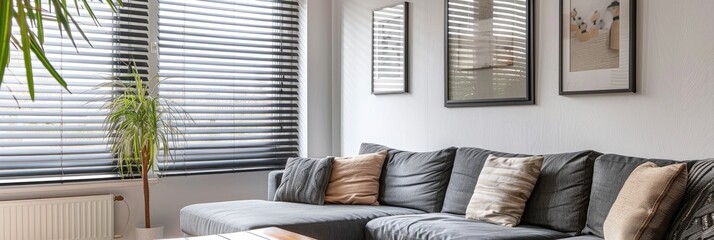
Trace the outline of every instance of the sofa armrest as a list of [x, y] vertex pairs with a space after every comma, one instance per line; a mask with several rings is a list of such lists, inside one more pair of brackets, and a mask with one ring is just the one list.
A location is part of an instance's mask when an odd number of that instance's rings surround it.
[[281, 183], [284, 170], [276, 170], [278, 171], [273, 171], [269, 172], [268, 179], [268, 193], [267, 200], [272, 201], [274, 200], [275, 195], [276, 191], [280, 184]]

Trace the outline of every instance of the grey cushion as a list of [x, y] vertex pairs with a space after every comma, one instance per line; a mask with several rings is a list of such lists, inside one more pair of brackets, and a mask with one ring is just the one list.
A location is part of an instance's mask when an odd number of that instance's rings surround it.
[[430, 214], [406, 215], [378, 218], [367, 223], [366, 228], [368, 239], [380, 239], [418, 240], [422, 239], [437, 240], [443, 239], [456, 240], [468, 240], [472, 239], [487, 240], [527, 240], [554, 239], [568, 237], [568, 235], [556, 231], [538, 227], [522, 225], [515, 227], [507, 227], [488, 223], [465, 219], [464, 215], [457, 215], [445, 213], [432, 213]]
[[[581, 151], [579, 152], [544, 155], [545, 159], [539, 178], [526, 206], [522, 219], [521, 224], [540, 226], [573, 234], [582, 230], [585, 224], [592, 176], [593, 162], [601, 153], [590, 151]], [[476, 148], [458, 148], [454, 162], [454, 165], [442, 212], [457, 214], [464, 214], [485, 161], [490, 154], [502, 157], [525, 157], [531, 155], [506, 153]]]
[[302, 158], [298, 157], [288, 159], [281, 183], [275, 194], [275, 200], [279, 201], [296, 202], [312, 204], [324, 204], [325, 193], [330, 177], [332, 164], [334, 157], [329, 157], [320, 159]]
[[380, 193], [379, 200], [380, 204], [412, 208], [422, 210], [428, 212], [439, 212], [442, 207], [443, 201], [453, 164], [454, 155], [457, 148], [451, 148], [430, 152], [412, 152], [397, 150], [374, 144], [363, 144], [360, 150], [360, 154], [371, 153], [375, 150], [388, 150], [389, 156], [386, 163], [383, 168], [380, 184]]
[[359, 153], [362, 154], [371, 153], [375, 153], [384, 150], [388, 151], [388, 156], [386, 160], [396, 152], [400, 151], [399, 150], [393, 149], [382, 145], [370, 143], [362, 143], [360, 147]]
[[667, 235], [667, 239], [709, 239], [714, 233], [714, 228], [711, 227], [711, 215], [714, 211], [714, 159], [706, 159], [708, 160], [692, 161], [688, 173], [688, 179], [687, 188], [679, 212], [674, 219]]
[[373, 218], [402, 214], [418, 214], [423, 212], [418, 210], [387, 206], [345, 205], [314, 205], [298, 203], [265, 201], [261, 200], [246, 200], [244, 201], [235, 201], [197, 204], [184, 207], [180, 212], [180, 221], [181, 229], [184, 233], [195, 236], [228, 233], [273, 226], [278, 227], [318, 239], [364, 239], [364, 225]]
[[275, 193], [280, 184], [282, 180], [282, 177], [284, 173], [284, 170], [275, 170], [277, 171], [273, 171], [269, 172], [268, 177], [268, 193], [267, 200], [273, 201], [275, 196]]
[[527, 203], [522, 217], [521, 224], [534, 225], [569, 233], [574, 235], [584, 228], [586, 221], [590, 190], [592, 182], [594, 160], [602, 154], [592, 151], [582, 151], [578, 152], [545, 155], [544, 163], [538, 180], [532, 194]]
[[603, 237], [603, 225], [609, 211], [616, 199], [622, 187], [632, 171], [641, 164], [649, 161], [661, 166], [673, 164], [679, 162], [672, 160], [650, 159], [623, 156], [612, 154], [606, 154], [601, 156], [595, 161], [592, 186], [588, 208], [586, 226], [581, 233]]
[[506, 153], [476, 148], [470, 148], [462, 147], [457, 150], [455, 156], [453, 170], [451, 174], [443, 206], [442, 212], [464, 215], [470, 199], [473, 194], [475, 186], [486, 159], [491, 154], [500, 157], [526, 157], [532, 155]]

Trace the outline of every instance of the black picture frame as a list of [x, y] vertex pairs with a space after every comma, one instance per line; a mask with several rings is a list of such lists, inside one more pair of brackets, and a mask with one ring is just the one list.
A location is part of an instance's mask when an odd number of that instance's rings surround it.
[[637, 36], [636, 32], [637, 26], [636, 16], [637, 8], [637, 0], [618, 0], [621, 1], [627, 1], [630, 6], [630, 11], [628, 11], [630, 24], [630, 28], [628, 32], [630, 39], [629, 44], [628, 79], [628, 87], [620, 89], [594, 90], [564, 91], [564, 59], [563, 55], [564, 53], [564, 18], [565, 20], [564, 11], [564, 1], [571, 1], [569, 0], [559, 0], [559, 82], [559, 95], [563, 96], [572, 95], [600, 94], [615, 93], [637, 93], [636, 82], [636, 46]]
[[449, 65], [449, 35], [448, 31], [449, 27], [449, 4], [450, 0], [444, 0], [444, 59], [445, 72], [444, 87], [444, 106], [448, 108], [471, 107], [499, 106], [520, 105], [532, 105], [536, 104], [535, 87], [536, 83], [535, 76], [536, 63], [535, 59], [536, 55], [535, 46], [535, 20], [536, 16], [535, 11], [535, 1], [526, 1], [526, 68], [526, 96], [522, 98], [478, 99], [480, 100], [450, 100], [449, 95], [450, 66]]
[[[409, 92], [409, 79], [410, 61], [409, 54], [410, 46], [409, 42], [410, 38], [409, 23], [409, 9], [410, 7], [409, 2], [400, 2], [388, 5], [376, 8], [372, 10], [372, 14], [371, 45], [371, 74], [370, 72], [371, 80], [371, 94], [376, 95], [385, 95], [407, 93]], [[391, 91], [375, 91], [375, 51], [374, 40], [375, 36], [374, 27], [375, 12], [383, 9], [388, 8], [399, 6], [400, 5], [404, 5], [404, 27], [403, 25], [404, 33], [404, 53], [403, 51], [404, 58], [403, 65], [404, 67], [403, 72], [404, 80], [403, 85], [403, 89]]]

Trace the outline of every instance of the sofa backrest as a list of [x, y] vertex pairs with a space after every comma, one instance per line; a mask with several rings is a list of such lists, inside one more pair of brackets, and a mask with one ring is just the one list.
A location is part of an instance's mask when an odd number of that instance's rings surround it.
[[[679, 163], [679, 161], [658, 159], [650, 159], [624, 156], [613, 154], [606, 154], [601, 156], [595, 161], [590, 199], [588, 207], [586, 226], [582, 231], [583, 234], [593, 235], [603, 237], [603, 224], [609, 212], [625, 182], [634, 169], [638, 166], [646, 162], [652, 162], [660, 166], [664, 166], [672, 164]], [[690, 169], [694, 161], [688, 161], [688, 166]]]
[[377, 144], [363, 143], [360, 149], [360, 154], [371, 153], [383, 150], [388, 150], [388, 155], [380, 179], [380, 189], [379, 204], [403, 207], [421, 210], [427, 212], [439, 212], [442, 207], [443, 201], [453, 164], [456, 148], [448, 148], [431, 152], [413, 152], [398, 150]]
[[[587, 214], [588, 201], [591, 184], [593, 163], [595, 158], [601, 154], [591, 151], [582, 151], [578, 152], [545, 155], [544, 163], [539, 178], [527, 204], [521, 220], [521, 224], [540, 226], [568, 233], [577, 233], [584, 227]], [[442, 212], [464, 215], [486, 158], [491, 154], [501, 157], [518, 157], [531, 156], [524, 154], [516, 154], [499, 152], [476, 148], [463, 148], [457, 150], [452, 174], [447, 190]]]
[[454, 161], [454, 165], [446, 192], [446, 194], [441, 212], [464, 215], [471, 197], [473, 196], [474, 189], [481, 171], [488, 156], [491, 154], [501, 157], [525, 157], [531, 155], [505, 153], [476, 148], [462, 147], [457, 150]]

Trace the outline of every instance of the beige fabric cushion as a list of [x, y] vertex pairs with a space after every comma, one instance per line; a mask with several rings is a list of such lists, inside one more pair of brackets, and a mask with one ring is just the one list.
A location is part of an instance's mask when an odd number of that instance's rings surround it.
[[685, 192], [687, 183], [687, 168], [685, 164], [676, 164], [660, 167], [650, 161], [637, 167], [629, 176], [619, 193], [617, 198], [609, 212], [604, 224], [604, 239], [639, 240], [664, 239], [672, 216], [676, 214], [680, 202]]
[[325, 202], [333, 204], [375, 205], [379, 205], [378, 199], [379, 191], [379, 180], [384, 162], [388, 152], [384, 150], [376, 153], [360, 155], [352, 157], [341, 157], [335, 158], [333, 162], [331, 175], [326, 192]]
[[527, 201], [535, 185], [540, 173], [544, 157], [538, 156], [519, 158], [501, 158], [493, 155], [489, 155], [480, 174], [472, 196], [466, 210], [466, 218], [488, 222], [506, 226], [515, 226], [519, 224], [523, 212]]

